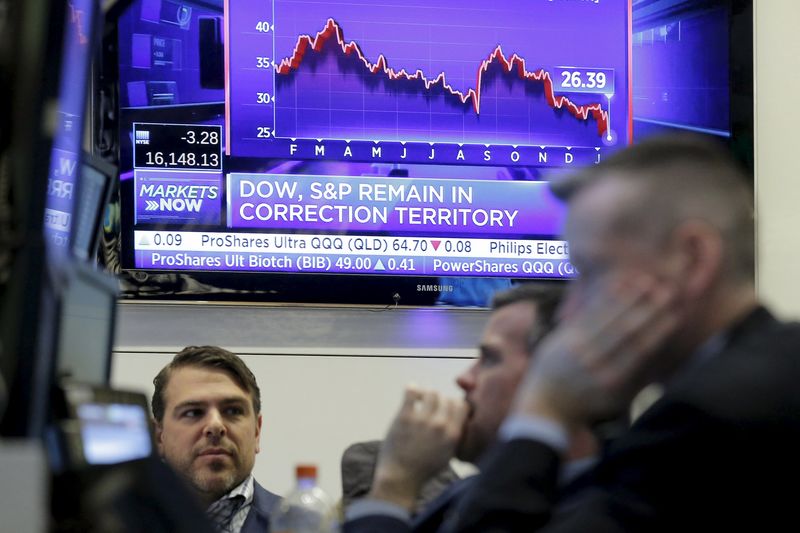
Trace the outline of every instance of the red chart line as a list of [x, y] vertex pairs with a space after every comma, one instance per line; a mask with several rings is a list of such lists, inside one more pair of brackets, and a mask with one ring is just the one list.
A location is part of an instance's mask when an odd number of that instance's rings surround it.
[[357, 43], [352, 41], [346, 42], [343, 31], [336, 21], [329, 18], [324, 28], [313, 37], [309, 35], [299, 36], [292, 55], [281, 60], [276, 69], [277, 74], [286, 75], [299, 69], [305, 55], [310, 50], [320, 52], [326, 43], [334, 38], [344, 54], [348, 56], [355, 54], [371, 74], [383, 73], [391, 80], [405, 79], [422, 81], [427, 91], [437, 84], [465, 104], [471, 101], [475, 113], [479, 115], [481, 107], [481, 88], [483, 76], [494, 62], [499, 62], [506, 73], [515, 72], [521, 80], [543, 82], [547, 104], [554, 109], [566, 108], [574, 117], [586, 121], [590, 116], [598, 122], [598, 135], [603, 135], [608, 129], [608, 112], [603, 109], [600, 103], [578, 105], [565, 96], [556, 96], [550, 73], [542, 69], [527, 71], [525, 59], [515, 53], [507, 58], [499, 45], [494, 50], [481, 64], [477, 72], [476, 88], [471, 88], [465, 93], [454, 88], [448, 83], [444, 71], [432, 79], [427, 78], [420, 69], [412, 74], [403, 69], [398, 71], [388, 66], [388, 62], [383, 54], [379, 55], [376, 63], [372, 63], [365, 57]]

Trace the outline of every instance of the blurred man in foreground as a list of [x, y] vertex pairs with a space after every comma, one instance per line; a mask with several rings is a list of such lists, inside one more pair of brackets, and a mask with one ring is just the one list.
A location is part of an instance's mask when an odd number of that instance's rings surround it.
[[[556, 188], [570, 207], [566, 229], [571, 258], [581, 275], [571, 288], [559, 327], [539, 344], [501, 433], [503, 442], [490, 452], [483, 471], [460, 503], [457, 521], [448, 531], [563, 531], [578, 532], [773, 531], [795, 521], [793, 485], [800, 474], [800, 328], [779, 322], [758, 302], [754, 292], [753, 207], [747, 179], [722, 148], [696, 136], [653, 139], [632, 147]], [[664, 385], [664, 395], [605, 451], [585, 489], [565, 509], [559, 497], [556, 480], [575, 428], [611, 417], [626, 409], [634, 395], [650, 382]]]
[[[443, 468], [453, 456], [463, 461], [476, 462], [494, 442], [499, 427], [509, 410], [517, 387], [524, 374], [532, 350], [545, 333], [552, 329], [553, 317], [564, 290], [559, 284], [533, 283], [518, 286], [496, 296], [491, 314], [481, 338], [478, 359], [456, 380], [465, 395], [464, 401], [445, 398], [434, 392], [408, 388], [403, 404], [382, 446], [369, 499], [352, 505], [344, 531], [351, 532], [372, 531], [384, 533], [410, 531], [437, 531], [448, 518], [458, 499], [469, 484], [469, 479], [456, 483], [412, 519], [411, 514], [423, 484]], [[594, 452], [593, 441], [588, 431], [573, 451], [573, 456], [587, 456]]]
[[259, 448], [259, 440], [262, 422], [260, 392], [254, 376], [238, 356], [218, 346], [186, 347], [154, 379], [155, 390], [152, 400], [158, 450], [163, 459], [186, 481], [219, 531], [235, 533], [262, 533], [269, 530], [269, 514], [279, 497], [261, 487], [253, 478], [252, 471]]

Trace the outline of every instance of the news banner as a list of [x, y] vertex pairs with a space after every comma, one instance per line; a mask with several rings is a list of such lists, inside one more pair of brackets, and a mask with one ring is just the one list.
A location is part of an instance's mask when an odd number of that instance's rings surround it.
[[327, 176], [223, 172], [220, 126], [139, 123], [134, 125], [134, 181], [135, 201], [134, 262], [137, 269], [373, 274], [436, 275], [561, 278], [574, 276], [565, 241], [530, 237], [534, 234], [559, 235], [563, 208], [552, 196], [545, 181], [398, 178], [371, 176]]

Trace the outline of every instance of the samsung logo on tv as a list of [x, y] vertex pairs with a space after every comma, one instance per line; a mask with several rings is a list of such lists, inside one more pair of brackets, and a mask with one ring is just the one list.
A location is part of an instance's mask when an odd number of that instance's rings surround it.
[[453, 292], [454, 288], [452, 285], [423, 285], [417, 284], [417, 292]]

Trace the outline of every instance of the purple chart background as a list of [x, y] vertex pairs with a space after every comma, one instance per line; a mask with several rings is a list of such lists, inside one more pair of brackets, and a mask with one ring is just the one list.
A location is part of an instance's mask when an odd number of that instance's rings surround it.
[[[629, 139], [628, 36], [629, 0], [605, 0], [601, 3], [541, 0], [482, 2], [411, 1], [401, 5], [300, 2], [281, 0], [238, 0], [228, 5], [231, 155], [264, 156], [276, 138], [344, 139], [442, 143], [519, 144], [571, 146], [604, 146]], [[612, 141], [600, 134], [606, 123], [585, 107], [599, 105], [606, 114], [610, 103], [606, 95], [574, 93], [552, 95], [559, 104], [548, 103], [548, 91], [554, 84], [547, 80], [523, 79], [518, 70], [523, 67], [530, 77], [557, 76], [556, 65], [614, 70], [616, 94], [610, 97]], [[420, 73], [429, 82], [444, 74], [448, 89], [440, 82], [427, 86], [422, 79], [409, 80], [396, 72]], [[261, 33], [253, 30], [258, 20], [272, 21], [275, 31]], [[269, 57], [279, 68], [254, 69], [258, 57]], [[267, 92], [275, 96], [274, 104], [257, 105], [257, 93]], [[318, 45], [316, 50], [302, 44], [304, 36]], [[267, 138], [256, 138], [260, 127], [269, 129]], [[574, 116], [564, 98], [573, 103], [581, 117]], [[503, 69], [517, 53], [511, 74]], [[478, 88], [480, 97], [459, 98]], [[394, 70], [391, 76], [382, 71], [384, 67]], [[357, 44], [343, 53], [342, 46]], [[369, 72], [370, 64], [381, 71]]]
[[646, 130], [642, 125], [651, 124], [671, 126], [724, 136], [730, 136], [730, 79], [728, 27], [730, 23], [727, 8], [721, 5], [687, 12], [678, 18], [666, 15], [645, 25], [633, 34], [634, 116], [637, 137]]

